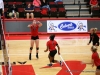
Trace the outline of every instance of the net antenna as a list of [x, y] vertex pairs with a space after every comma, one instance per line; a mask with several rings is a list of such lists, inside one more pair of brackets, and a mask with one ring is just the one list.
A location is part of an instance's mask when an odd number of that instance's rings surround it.
[[2, 28], [2, 32], [1, 36], [2, 42], [2, 47], [4, 60], [4, 68], [5, 72], [4, 70], [5, 74], [6, 75], [12, 75], [12, 69], [10, 61], [9, 53], [7, 44], [5, 34], [5, 30], [4, 25], [5, 23], [4, 16], [0, 18], [0, 22], [2, 23], [0, 23]]

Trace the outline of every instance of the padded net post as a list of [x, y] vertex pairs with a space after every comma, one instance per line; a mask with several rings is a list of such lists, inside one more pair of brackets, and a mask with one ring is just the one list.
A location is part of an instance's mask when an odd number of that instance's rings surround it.
[[4, 62], [4, 67], [3, 65], [4, 68], [4, 72], [3, 70], [4, 73], [2, 74], [7, 75], [12, 75], [12, 70], [9, 56], [8, 51], [8, 47], [7, 46], [5, 34], [4, 27], [4, 17], [1, 18], [3, 19], [0, 19], [1, 24], [0, 22], [1, 26], [1, 29], [2, 27], [1, 32], [1, 47], [3, 52]]

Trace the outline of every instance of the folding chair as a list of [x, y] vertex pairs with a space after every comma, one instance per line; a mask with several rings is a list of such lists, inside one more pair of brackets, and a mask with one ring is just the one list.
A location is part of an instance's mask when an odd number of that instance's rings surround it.
[[9, 15], [8, 8], [4, 8], [4, 16], [7, 18], [9, 18]]
[[8, 5], [13, 5], [15, 3], [13, 2], [8, 2]]
[[100, 8], [98, 7], [93, 7], [92, 10], [92, 17], [100, 17]]
[[50, 13], [50, 17], [58, 17], [58, 15], [57, 8], [51, 8]]
[[6, 2], [4, 2], [4, 7], [7, 8], [8, 8], [8, 3]]
[[19, 16], [19, 18], [25, 18], [25, 9], [23, 8], [18, 8]]
[[16, 2], [8, 2], [8, 7], [12, 7], [13, 4], [16, 4]]
[[64, 7], [63, 2], [57, 2], [57, 7], [59, 8], [63, 8]]
[[30, 1], [26, 2], [26, 6], [27, 5], [30, 3], [32, 6], [33, 4], [33, 2], [28, 2]]
[[66, 12], [65, 8], [58, 8], [59, 16], [60, 17], [66, 17]]
[[42, 8], [41, 13], [41, 17], [49, 17], [49, 9], [47, 8]]
[[39, 8], [34, 8], [34, 17], [41, 17], [41, 9]]
[[51, 8], [52, 8], [56, 7], [56, 3], [54, 2], [49, 2], [50, 9]]
[[23, 6], [24, 8], [30, 3], [33, 7], [33, 2], [23, 2], [22, 8]]
[[18, 8], [22, 8], [23, 3], [21, 2], [16, 2], [16, 4]]

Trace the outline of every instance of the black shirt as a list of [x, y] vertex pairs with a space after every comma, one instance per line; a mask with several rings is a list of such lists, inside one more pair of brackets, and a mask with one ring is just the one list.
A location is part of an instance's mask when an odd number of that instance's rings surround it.
[[16, 12], [18, 12], [18, 8], [17, 7], [13, 8], [15, 7], [11, 7], [9, 10], [9, 12], [12, 12], [14, 10]]
[[91, 34], [90, 32], [90, 38], [89, 43], [91, 43], [91, 41], [94, 42], [98, 43], [99, 41], [99, 36], [95, 33]]

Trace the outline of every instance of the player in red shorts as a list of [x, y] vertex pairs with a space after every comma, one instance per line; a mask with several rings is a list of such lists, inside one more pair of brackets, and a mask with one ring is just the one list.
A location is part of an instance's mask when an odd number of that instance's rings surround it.
[[36, 58], [39, 58], [38, 54], [39, 46], [39, 41], [38, 30], [40, 26], [41, 28], [42, 24], [42, 23], [38, 21], [35, 20], [32, 22], [33, 23], [27, 26], [30, 28], [31, 32], [31, 44], [29, 56], [29, 60], [31, 60], [31, 55], [34, 43], [36, 44]]
[[[49, 39], [51, 40], [47, 41], [47, 46], [46, 50], [43, 51], [46, 52], [49, 50], [50, 51], [48, 56], [49, 58], [50, 64], [48, 64], [48, 66], [52, 66], [52, 63], [57, 63], [59, 61], [55, 60], [54, 59], [54, 58], [57, 52], [56, 45], [58, 49], [58, 53], [60, 56], [60, 48], [57, 42], [54, 40], [55, 36], [54, 34], [50, 35]], [[60, 65], [63, 65], [61, 63], [63, 62], [60, 61]]]
[[92, 54], [92, 66], [93, 68], [95, 64], [96, 68], [96, 75], [100, 75], [100, 60], [99, 56], [97, 52], [97, 47], [96, 46], [92, 46], [91, 48]]

